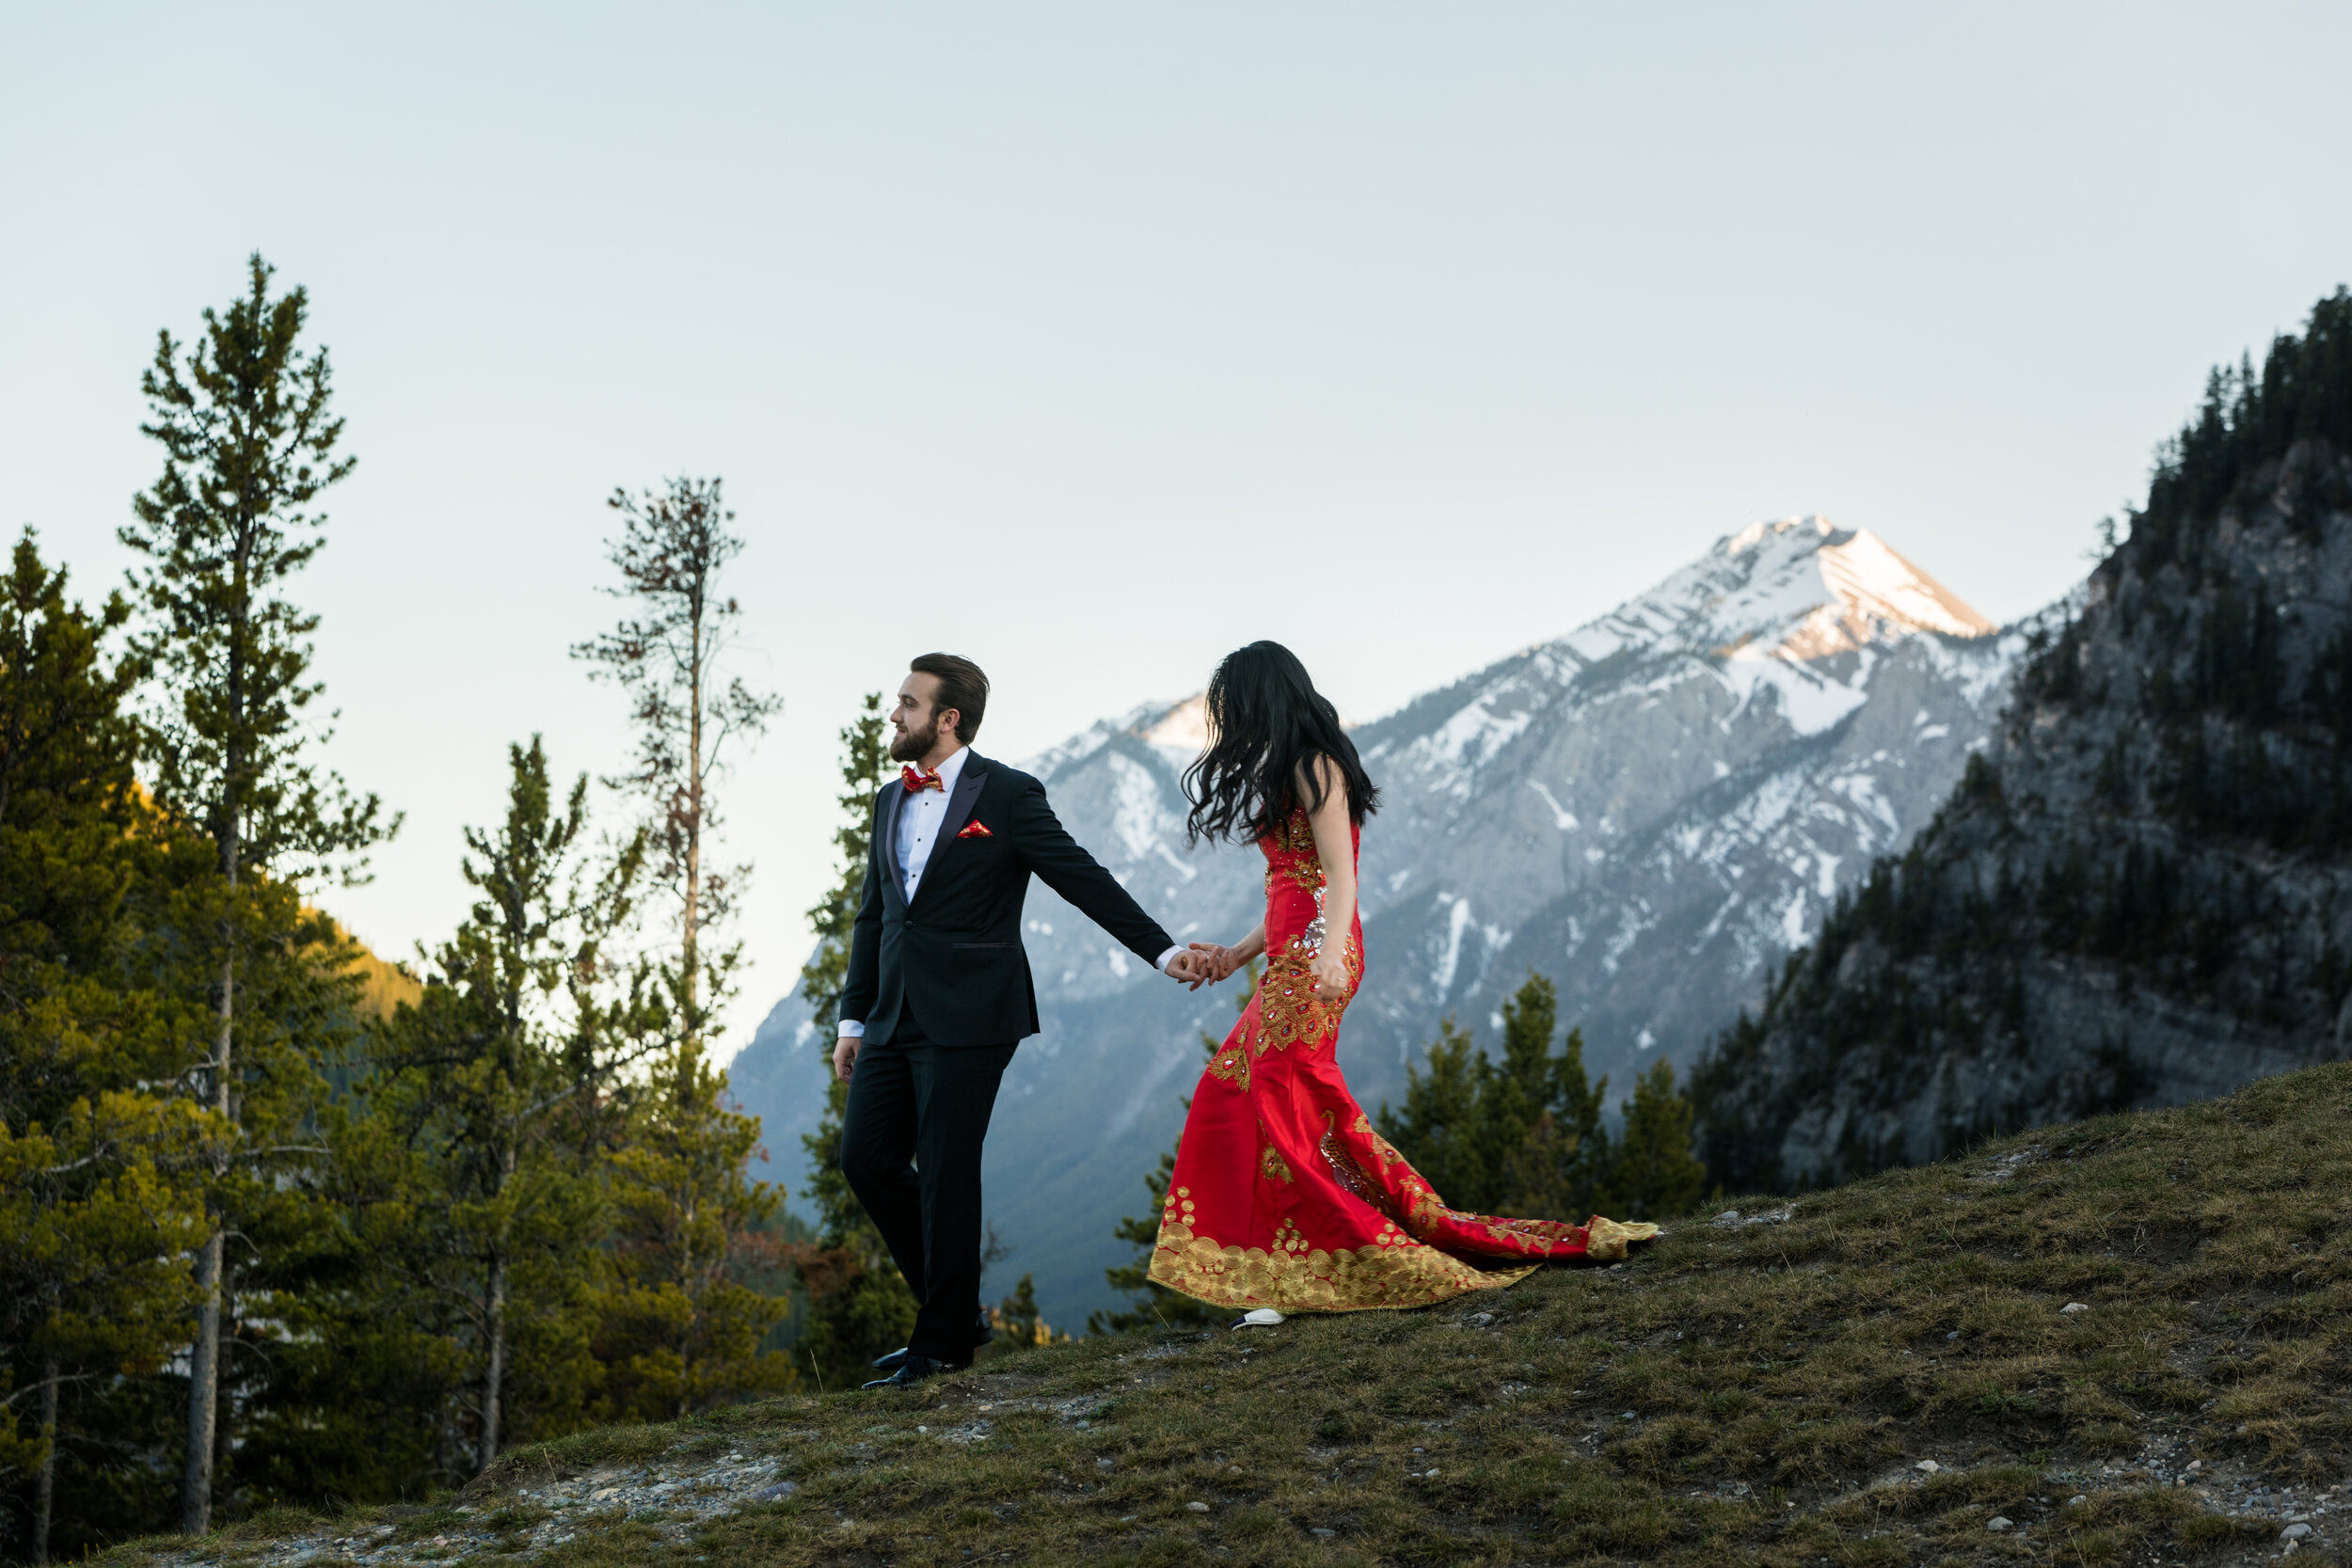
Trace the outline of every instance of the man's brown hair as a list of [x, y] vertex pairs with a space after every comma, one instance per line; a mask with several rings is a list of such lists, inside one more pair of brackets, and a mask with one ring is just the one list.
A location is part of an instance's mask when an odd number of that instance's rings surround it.
[[960, 712], [956, 736], [968, 747], [974, 740], [982, 721], [990, 689], [988, 678], [976, 663], [959, 656], [944, 653], [929, 653], [912, 659], [909, 671], [932, 674], [939, 682], [933, 704], [934, 713], [952, 708]]

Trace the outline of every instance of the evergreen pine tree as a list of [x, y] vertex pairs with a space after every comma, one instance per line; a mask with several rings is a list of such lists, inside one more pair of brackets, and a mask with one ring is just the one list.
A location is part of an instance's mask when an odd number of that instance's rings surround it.
[[1383, 1106], [1376, 1117], [1380, 1130], [1450, 1206], [1466, 1211], [1581, 1220], [1592, 1213], [1612, 1167], [1612, 1146], [1602, 1119], [1608, 1079], [1594, 1084], [1587, 1078], [1581, 1030], [1569, 1030], [1557, 1055], [1550, 1049], [1557, 1025], [1557, 990], [1552, 981], [1533, 972], [1503, 1006], [1504, 1059], [1497, 1065], [1449, 1018], [1428, 1050], [1426, 1071], [1408, 1067], [1406, 1100], [1401, 1114]]
[[1487, 1096], [1496, 1071], [1470, 1036], [1449, 1017], [1441, 1021], [1439, 1037], [1426, 1049], [1426, 1070], [1408, 1065], [1406, 1102], [1400, 1114], [1383, 1104], [1375, 1117], [1382, 1136], [1396, 1148], [1451, 1207], [1472, 1212], [1493, 1212], [1498, 1197], [1500, 1151], [1486, 1141]]
[[1626, 1120], [1620, 1148], [1609, 1170], [1599, 1208], [1616, 1219], [1663, 1220], [1686, 1213], [1697, 1205], [1705, 1188], [1706, 1169], [1692, 1152], [1692, 1105], [1688, 1096], [1676, 1090], [1673, 1066], [1662, 1057], [1636, 1080], [1633, 1097], [1626, 1104]]
[[1510, 1212], [1509, 1201], [1521, 1186], [1528, 1145], [1547, 1114], [1554, 1082], [1551, 1043], [1557, 1022], [1557, 991], [1551, 981], [1532, 972], [1518, 991], [1502, 1005], [1503, 1057], [1487, 1078], [1479, 1111], [1479, 1138], [1491, 1155], [1497, 1212]]
[[759, 1123], [726, 1104], [725, 1077], [685, 1051], [669, 1054], [636, 1105], [625, 1145], [611, 1157], [611, 1192], [615, 1222], [611, 1252], [613, 1283], [605, 1291], [597, 1351], [607, 1373], [602, 1410], [608, 1418], [675, 1420], [699, 1410], [791, 1387], [796, 1381], [789, 1356], [762, 1343], [789, 1308], [784, 1296], [763, 1293], [751, 1282], [773, 1269], [775, 1245], [767, 1229], [782, 1201], [779, 1189], [748, 1179], [745, 1168], [758, 1143]]
[[1530, 1131], [1514, 1167], [1514, 1212], [1581, 1221], [1594, 1212], [1597, 1192], [1614, 1156], [1603, 1119], [1608, 1076], [1594, 1082], [1587, 1077], [1581, 1029], [1569, 1029], [1561, 1054], [1551, 1059], [1551, 1088], [1546, 1111]]
[[[139, 646], [171, 699], [157, 714], [153, 793], [165, 809], [212, 839], [219, 885], [213, 910], [185, 933], [205, 938], [214, 966], [214, 1036], [195, 1078], [204, 1105], [251, 1133], [251, 1115], [301, 1096], [282, 1072], [278, 1098], [255, 1092], [252, 1053], [240, 1053], [240, 986], [266, 985], [253, 966], [320, 943], [296, 940], [282, 899], [254, 891], [260, 884], [361, 852], [389, 835], [373, 795], [356, 799], [304, 759], [316, 732], [303, 721], [321, 688], [306, 679], [317, 620], [282, 596], [284, 586], [321, 548], [326, 517], [312, 504], [353, 463], [335, 454], [343, 425], [331, 412], [327, 355], [299, 348], [309, 300], [301, 288], [270, 297], [271, 269], [257, 253], [248, 262], [248, 292], [223, 313], [204, 312], [204, 334], [184, 352], [166, 330], [142, 385], [153, 420], [142, 429], [165, 448], [165, 467], [152, 488], [137, 497], [120, 540], [145, 560], [131, 578], [149, 618]], [[245, 1224], [227, 1205], [274, 1187], [232, 1148], [215, 1170], [214, 1230], [197, 1253], [199, 1307], [190, 1362], [182, 1506], [183, 1529], [205, 1530], [213, 1509], [215, 1452], [228, 1446], [217, 1421], [224, 1309], [233, 1298], [227, 1232]]]
[[279, 1245], [246, 1278], [267, 1284], [280, 1334], [257, 1361], [262, 1372], [246, 1389], [236, 1459], [246, 1502], [310, 1507], [423, 1496], [461, 1485], [474, 1474], [463, 1411], [479, 1393], [479, 1370], [453, 1291], [466, 1281], [448, 1257], [448, 1168], [437, 1128], [421, 1129], [392, 1112], [389, 1062], [328, 1109], [321, 1128], [330, 1157], [310, 1182], [315, 1203], [333, 1222]]
[[881, 691], [865, 695], [860, 715], [841, 730], [843, 792], [836, 798], [841, 819], [833, 838], [839, 854], [835, 884], [806, 914], [817, 937], [817, 947], [801, 973], [802, 990], [818, 1028], [828, 1067], [840, 997], [846, 984], [850, 941], [866, 876], [876, 794], [886, 773], [887, 757]]
[[[65, 1437], [83, 1438], [122, 1402], [125, 1386], [146, 1393], [184, 1338], [196, 1293], [188, 1259], [207, 1233], [201, 1173], [224, 1128], [191, 1101], [154, 1090], [179, 1066], [179, 1035], [167, 958], [140, 948], [140, 911], [173, 857], [200, 867], [203, 858], [143, 805], [133, 777], [139, 729], [122, 705], [139, 673], [135, 659], [105, 660], [102, 646], [129, 614], [117, 595], [93, 615], [66, 598], [66, 574], [46, 567], [28, 529], [0, 580], [0, 1485], [25, 1490], [22, 1507], [0, 1513], [26, 1527], [8, 1553], [42, 1563], [58, 1544], [75, 1556], [97, 1541], [87, 1470], [61, 1461]], [[155, 1515], [136, 1501], [130, 1512], [143, 1524]]]
[[1012, 1292], [989, 1313], [994, 1335], [993, 1343], [1002, 1350], [1017, 1351], [1073, 1341], [1071, 1334], [1056, 1332], [1043, 1319], [1036, 1300], [1033, 1276], [1024, 1273]]
[[[324, 915], [302, 908], [293, 887], [259, 879], [247, 885], [251, 908], [271, 917], [249, 927], [267, 940], [251, 948], [241, 974], [239, 1036], [244, 1156], [233, 1165], [228, 1210], [238, 1216], [224, 1289], [216, 1507], [246, 1512], [284, 1500], [321, 1505], [336, 1494], [312, 1480], [336, 1462], [318, 1439], [323, 1418], [341, 1401], [341, 1388], [309, 1386], [287, 1373], [313, 1354], [312, 1333], [336, 1342], [352, 1320], [322, 1296], [323, 1264], [349, 1250], [335, 1196], [337, 1160], [351, 1125], [342, 1088], [364, 1069], [366, 1037], [353, 946]], [[367, 1454], [371, 1446], [348, 1441], [343, 1455]]]
[[719, 867], [711, 858], [723, 820], [715, 790], [728, 767], [729, 746], [750, 744], [782, 706], [779, 699], [723, 673], [721, 665], [742, 614], [739, 601], [722, 593], [719, 577], [742, 549], [717, 480], [679, 479], [637, 498], [617, 489], [608, 503], [622, 520], [608, 554], [622, 581], [609, 592], [631, 606], [616, 628], [573, 650], [630, 695], [637, 752], [631, 772], [605, 782], [641, 800], [652, 851], [648, 879], [675, 903], [675, 959], [660, 965], [672, 1046], [635, 1108], [628, 1142], [612, 1165], [622, 1227], [605, 1338], [614, 1348], [614, 1409], [679, 1415], [717, 1400], [782, 1386], [790, 1374], [758, 1344], [786, 1306], [760, 1298], [743, 1281], [766, 1243], [755, 1234], [780, 1199], [742, 1169], [758, 1142], [758, 1122], [729, 1108], [725, 1076], [707, 1060], [713, 1020], [730, 995], [741, 948], [723, 935], [750, 866]]
[[[628, 1023], [633, 995], [592, 990], [597, 976], [616, 991], [626, 982], [610, 952], [628, 926], [644, 852], [642, 834], [606, 864], [588, 856], [585, 775], [559, 804], [537, 737], [510, 749], [511, 787], [505, 818], [497, 832], [468, 830], [464, 876], [481, 895], [453, 938], [431, 955], [429, 983], [418, 1006], [401, 1008], [379, 1042], [380, 1069], [367, 1088], [374, 1117], [413, 1159], [413, 1228], [405, 1235], [419, 1297], [447, 1304], [439, 1315], [470, 1387], [468, 1451], [444, 1453], [442, 1464], [470, 1473], [489, 1465], [521, 1428], [543, 1436], [583, 1419], [595, 1377], [588, 1356], [596, 1251], [608, 1227], [597, 1175], [572, 1139], [580, 1100], [608, 1096], [621, 1072], [660, 1044], [659, 1033]], [[453, 1422], [445, 1448], [463, 1442]], [[516, 1420], [518, 1385], [527, 1419]]]
[[749, 745], [781, 707], [781, 699], [723, 675], [719, 666], [742, 615], [739, 603], [721, 593], [717, 578], [744, 544], [726, 530], [735, 515], [723, 506], [721, 481], [681, 479], [637, 498], [617, 489], [607, 504], [621, 516], [621, 531], [607, 551], [622, 581], [605, 592], [632, 605], [613, 630], [575, 647], [573, 653], [630, 696], [636, 750], [632, 770], [605, 783], [640, 800], [652, 850], [647, 879], [676, 904], [677, 958], [661, 967], [675, 1038], [691, 1053], [702, 1054], [711, 1020], [730, 989], [740, 945], [714, 942], [749, 874], [748, 864], [721, 869], [709, 858], [723, 820], [714, 790], [728, 767], [728, 744]]
[[[1551, 981], [1534, 974], [1504, 1007], [1508, 1074], [1516, 1084], [1533, 1084], [1538, 1113], [1533, 1119], [1495, 1118], [1496, 1148], [1502, 1150], [1502, 1212], [1581, 1221], [1593, 1212], [1597, 1191], [1612, 1155], [1603, 1119], [1607, 1078], [1595, 1085], [1587, 1078], [1581, 1030], [1569, 1029], [1559, 1055], [1550, 1054], [1550, 1037], [1556, 1028], [1557, 992]], [[1522, 1087], [1511, 1101], [1513, 1112], [1528, 1092]]]

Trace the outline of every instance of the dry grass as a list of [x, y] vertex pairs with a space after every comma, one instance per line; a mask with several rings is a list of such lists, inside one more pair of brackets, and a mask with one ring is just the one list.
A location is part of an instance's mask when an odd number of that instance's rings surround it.
[[[2217, 1103], [2041, 1131], [1956, 1161], [1800, 1199], [1788, 1224], [1729, 1228], [1692, 1220], [1622, 1269], [1550, 1271], [1508, 1292], [1422, 1312], [1296, 1319], [1274, 1330], [1214, 1336], [1131, 1336], [1010, 1355], [906, 1395], [806, 1397], [734, 1409], [674, 1427], [618, 1429], [511, 1455], [468, 1493], [474, 1513], [505, 1508], [509, 1532], [539, 1518], [516, 1488], [666, 1453], [770, 1451], [799, 1491], [685, 1530], [639, 1513], [533, 1558], [566, 1568], [819, 1564], [1493, 1564], [1600, 1561], [1851, 1565], [2269, 1560], [2290, 1513], [2319, 1526], [2296, 1560], [2328, 1562], [2352, 1533], [2352, 1478], [2345, 1350], [2352, 1338], [2352, 1065], [2268, 1081]], [[282, 1520], [252, 1522], [181, 1561], [248, 1559]], [[2231, 1483], [2293, 1490], [2235, 1512]], [[401, 1528], [426, 1534], [442, 1521], [405, 1510]]]

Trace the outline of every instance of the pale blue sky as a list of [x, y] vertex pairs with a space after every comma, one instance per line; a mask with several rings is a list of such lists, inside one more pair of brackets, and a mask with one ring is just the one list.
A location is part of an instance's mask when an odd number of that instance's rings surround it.
[[0, 524], [35, 523], [92, 593], [119, 577], [113, 530], [155, 468], [136, 387], [155, 334], [230, 297], [254, 247], [311, 290], [360, 463], [301, 595], [325, 614], [318, 666], [343, 715], [336, 763], [410, 816], [374, 886], [333, 901], [380, 948], [442, 933], [462, 909], [457, 829], [496, 813], [506, 741], [543, 729], [561, 767], [614, 761], [619, 708], [564, 653], [601, 624], [603, 496], [676, 472], [723, 474], [751, 544], [735, 584], [751, 613], [745, 672], [784, 690], [787, 714], [734, 786], [734, 846], [757, 860], [747, 1019], [790, 983], [831, 832], [832, 736], [860, 690], [895, 684], [908, 653], [942, 645], [979, 657], [999, 688], [981, 749], [1017, 758], [1145, 698], [1183, 695], [1238, 641], [1281, 636], [1358, 719], [1586, 619], [1754, 519], [1812, 510], [1873, 530], [1995, 619], [2057, 596], [2216, 361], [2261, 345], [2351, 273], [2352, 8], [2307, 6], [1688, 6], [1645, 14], [1565, 7], [10, 7], [0, 23]]

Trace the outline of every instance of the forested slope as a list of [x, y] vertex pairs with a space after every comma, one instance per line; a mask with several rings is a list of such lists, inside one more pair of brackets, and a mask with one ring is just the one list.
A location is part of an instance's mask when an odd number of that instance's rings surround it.
[[1902, 857], [1883, 859], [1782, 972], [1761, 1007], [1717, 1041], [1694, 1079], [1709, 1172], [1738, 1187], [1820, 1183], [1948, 1153], [1989, 1132], [2121, 1108], [2201, 1100], [2259, 1076], [2346, 1053], [2352, 938], [2352, 303], [2342, 289], [2314, 307], [2305, 333], [2274, 341], [2264, 364], [2215, 372], [2199, 415], [2162, 452], [2144, 506], [2090, 579], [2078, 613], [2042, 640], [2018, 679], [2011, 708], [1935, 822]]

